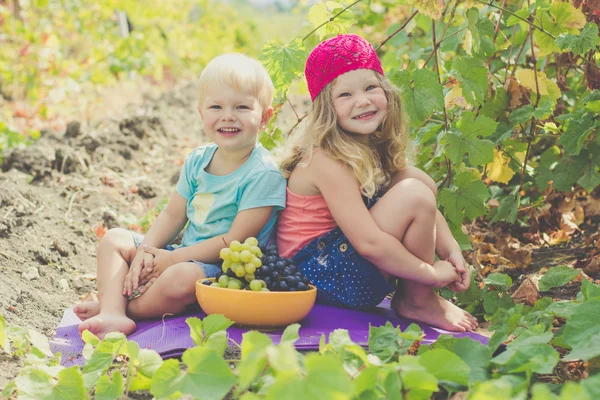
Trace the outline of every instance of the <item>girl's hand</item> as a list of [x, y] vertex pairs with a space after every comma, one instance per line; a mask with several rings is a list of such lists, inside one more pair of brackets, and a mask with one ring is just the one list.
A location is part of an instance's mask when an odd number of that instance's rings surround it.
[[450, 262], [456, 269], [459, 274], [460, 278], [459, 280], [453, 283], [448, 286], [452, 291], [456, 292], [460, 292], [464, 291], [468, 289], [470, 284], [470, 270], [467, 265], [465, 260], [460, 250], [453, 250], [449, 255], [446, 261]]
[[444, 287], [450, 284], [459, 280], [460, 276], [457, 270], [450, 262], [440, 260], [433, 263], [433, 267], [435, 268], [436, 283], [433, 287]]
[[151, 255], [154, 257], [152, 271], [140, 279], [140, 284], [144, 285], [149, 282], [153, 278], [157, 278], [169, 267], [174, 264], [173, 256], [172, 252], [168, 250], [160, 249], [150, 246], [144, 246], [143, 249], [146, 253]]

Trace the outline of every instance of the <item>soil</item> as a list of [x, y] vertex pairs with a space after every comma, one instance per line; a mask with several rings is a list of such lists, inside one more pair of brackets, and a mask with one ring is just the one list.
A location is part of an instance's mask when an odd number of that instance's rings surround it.
[[[147, 94], [143, 103], [123, 110], [120, 114], [94, 121], [72, 121], [64, 132], [43, 131], [41, 138], [29, 147], [14, 149], [4, 155], [0, 176], [0, 311], [8, 325], [32, 329], [51, 338], [65, 310], [94, 290], [96, 267], [95, 251], [100, 236], [108, 229], [116, 227], [141, 230], [140, 221], [169, 197], [177, 181], [184, 158], [192, 149], [207, 142], [195, 104], [197, 91], [194, 83], [186, 82], [159, 96]], [[23, 361], [0, 351], [0, 389], [19, 372]], [[283, 108], [277, 124], [281, 127], [291, 127], [297, 119], [288, 105]], [[309, 102], [300, 97], [294, 107], [305, 110]]]

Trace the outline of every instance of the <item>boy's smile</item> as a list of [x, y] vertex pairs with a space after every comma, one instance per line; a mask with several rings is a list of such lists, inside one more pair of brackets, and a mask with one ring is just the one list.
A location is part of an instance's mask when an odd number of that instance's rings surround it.
[[265, 127], [272, 113], [271, 107], [264, 113], [255, 95], [239, 91], [225, 84], [214, 84], [207, 89], [203, 100], [198, 108], [204, 123], [205, 132], [210, 139], [218, 145], [219, 149], [228, 152], [242, 153], [250, 151], [255, 146], [258, 133]]

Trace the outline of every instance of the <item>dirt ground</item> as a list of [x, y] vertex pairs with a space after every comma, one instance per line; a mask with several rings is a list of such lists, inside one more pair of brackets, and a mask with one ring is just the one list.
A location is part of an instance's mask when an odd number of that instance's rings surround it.
[[[71, 122], [65, 132], [43, 132], [41, 139], [29, 147], [13, 150], [4, 156], [0, 177], [0, 312], [8, 324], [36, 330], [51, 339], [66, 307], [71, 306], [95, 288], [96, 246], [103, 231], [115, 227], [139, 229], [142, 220], [172, 193], [184, 158], [191, 150], [207, 141], [196, 108], [196, 84], [187, 82], [158, 97], [147, 95], [143, 103], [124, 108], [121, 113], [100, 120]], [[23, 362], [0, 351], [0, 389], [17, 374]], [[290, 126], [297, 120], [288, 105], [282, 109], [278, 126]], [[306, 109], [307, 101], [300, 98], [296, 107]]]

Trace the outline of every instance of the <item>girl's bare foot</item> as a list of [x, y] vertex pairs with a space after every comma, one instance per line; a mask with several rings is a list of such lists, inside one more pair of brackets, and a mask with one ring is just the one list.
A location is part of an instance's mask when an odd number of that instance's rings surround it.
[[400, 316], [425, 323], [445, 330], [457, 332], [462, 332], [475, 330], [478, 324], [476, 319], [469, 313], [463, 310], [431, 291], [431, 295], [421, 296], [417, 302], [407, 296], [403, 297], [401, 293], [397, 292], [394, 295], [391, 302], [391, 306]]
[[76, 304], [73, 308], [74, 313], [83, 321], [84, 321], [97, 315], [100, 313], [100, 305], [98, 301], [89, 301], [85, 302]]
[[84, 332], [82, 331], [88, 330], [102, 340], [105, 335], [111, 332], [120, 332], [126, 335], [133, 333], [136, 329], [136, 323], [125, 315], [105, 313], [101, 312], [95, 316], [88, 319], [83, 322], [77, 327], [80, 334]]

